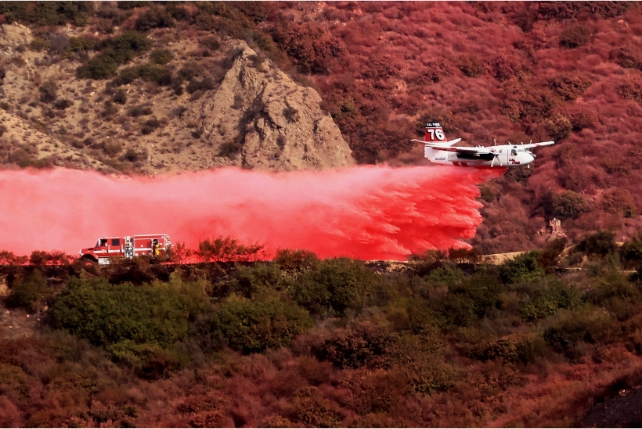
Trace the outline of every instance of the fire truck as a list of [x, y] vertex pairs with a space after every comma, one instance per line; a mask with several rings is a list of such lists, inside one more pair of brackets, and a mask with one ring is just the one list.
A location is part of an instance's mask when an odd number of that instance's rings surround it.
[[144, 255], [151, 256], [157, 256], [165, 254], [168, 250], [171, 244], [170, 237], [165, 234], [146, 234], [121, 237], [104, 237], [97, 240], [95, 247], [81, 249], [79, 253], [81, 259], [89, 261], [96, 262], [101, 265], [109, 264], [113, 258], [131, 258]]

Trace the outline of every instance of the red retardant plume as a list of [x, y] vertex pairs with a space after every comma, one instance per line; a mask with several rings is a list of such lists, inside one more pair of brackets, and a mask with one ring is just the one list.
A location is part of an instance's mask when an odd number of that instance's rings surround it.
[[98, 237], [158, 233], [168, 233], [174, 242], [184, 242], [188, 248], [197, 248], [199, 240], [227, 235], [243, 244], [263, 243], [269, 256], [280, 248], [311, 250], [321, 257], [345, 256], [363, 259], [405, 259], [412, 252], [468, 246], [460, 240], [473, 237], [480, 221], [477, 184], [501, 174], [503, 169], [484, 170], [450, 167], [413, 167], [399, 168], [363, 166], [349, 169], [279, 173], [225, 169], [152, 178], [113, 178], [95, 172], [61, 169], [45, 171], [24, 170], [0, 172], [0, 249], [28, 255], [34, 250], [61, 250], [75, 255], [81, 247], [92, 247]]

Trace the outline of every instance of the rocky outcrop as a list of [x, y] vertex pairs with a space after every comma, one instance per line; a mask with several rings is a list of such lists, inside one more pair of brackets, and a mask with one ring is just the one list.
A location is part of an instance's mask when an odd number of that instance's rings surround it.
[[185, 119], [200, 122], [206, 142], [218, 156], [214, 157], [214, 165], [234, 165], [254, 169], [284, 171], [350, 166], [354, 164], [349, 146], [342, 138], [340, 131], [329, 115], [320, 108], [321, 98], [314, 89], [297, 84], [268, 60], [262, 60], [244, 42], [240, 42], [232, 66], [227, 72], [219, 87], [211, 95], [206, 94], [184, 114]]

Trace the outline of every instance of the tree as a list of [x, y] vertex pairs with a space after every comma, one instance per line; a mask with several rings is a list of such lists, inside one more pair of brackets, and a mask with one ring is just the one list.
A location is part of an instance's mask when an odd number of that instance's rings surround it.
[[588, 210], [588, 205], [584, 197], [580, 194], [570, 190], [569, 190], [553, 196], [552, 203], [552, 214], [559, 219], [577, 218], [582, 213]]

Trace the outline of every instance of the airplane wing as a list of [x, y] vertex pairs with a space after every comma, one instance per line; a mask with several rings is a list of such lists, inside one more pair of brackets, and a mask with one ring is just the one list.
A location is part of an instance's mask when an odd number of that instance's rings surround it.
[[482, 147], [435, 147], [435, 149], [445, 151], [461, 153], [478, 154], [489, 154], [493, 153], [488, 148]]
[[545, 141], [547, 142], [533, 143], [521, 145], [518, 145], [518, 147], [522, 147], [526, 149], [528, 149], [540, 146], [546, 146], [555, 144], [555, 142], [553, 141]]

